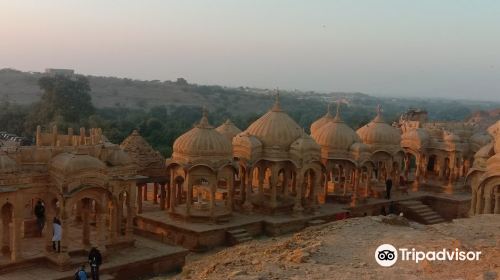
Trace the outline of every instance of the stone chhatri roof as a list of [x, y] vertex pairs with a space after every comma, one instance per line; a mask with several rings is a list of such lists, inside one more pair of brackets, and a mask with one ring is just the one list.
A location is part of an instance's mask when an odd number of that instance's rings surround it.
[[371, 145], [378, 145], [382, 146], [386, 145], [391, 146], [400, 146], [401, 136], [398, 130], [390, 125], [384, 122], [382, 115], [381, 108], [379, 105], [377, 108], [377, 114], [375, 118], [369, 123], [362, 127], [357, 130], [357, 133], [362, 141], [366, 144]]
[[294, 141], [301, 137], [302, 129], [288, 114], [281, 109], [279, 99], [279, 95], [277, 95], [275, 103], [271, 110], [250, 125], [245, 132], [250, 135], [254, 136], [263, 143], [263, 148], [278, 147], [286, 151]]
[[128, 153], [132, 160], [138, 167], [138, 172], [140, 175], [151, 176], [159, 176], [163, 175], [165, 166], [165, 159], [158, 151], [154, 150], [152, 146], [141, 136], [137, 130], [134, 130], [120, 145], [123, 150]]
[[233, 122], [229, 119], [227, 119], [223, 124], [216, 128], [217, 131], [223, 135], [231, 142], [232, 142], [232, 139], [237, 135], [242, 132], [239, 128], [235, 126]]
[[193, 128], [176, 139], [173, 146], [173, 151], [172, 160], [187, 163], [194, 163], [198, 161], [208, 162], [231, 161], [232, 159], [232, 146], [230, 141], [226, 137], [220, 133], [209, 124], [207, 111], [204, 109], [202, 118], [199, 123]]

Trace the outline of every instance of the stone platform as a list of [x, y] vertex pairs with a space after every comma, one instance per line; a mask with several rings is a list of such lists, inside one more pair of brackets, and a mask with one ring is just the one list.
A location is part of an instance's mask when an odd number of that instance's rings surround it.
[[[125, 248], [108, 250], [107, 255], [101, 267], [101, 275], [107, 275], [109, 279], [140, 279], [146, 276], [152, 276], [173, 271], [179, 271], [184, 264], [188, 251], [182, 248], [171, 246], [136, 236], [136, 241], [134, 246]], [[75, 267], [67, 271], [60, 271], [52, 267], [46, 258], [35, 252], [34, 254], [26, 255], [25, 259], [17, 263], [18, 268], [13, 270], [0, 273], [0, 280], [14, 279], [19, 280], [44, 279], [70, 280], [74, 279], [74, 273], [77, 269], [79, 265], [83, 263], [87, 264], [87, 272], [90, 272], [85, 255], [74, 259]]]
[[345, 209], [345, 205], [333, 204], [328, 204], [322, 205], [318, 212], [313, 214], [293, 215], [278, 215], [270, 216], [254, 213], [251, 214], [233, 213], [229, 221], [221, 224], [209, 223], [192, 223], [173, 218], [165, 211], [157, 210], [153, 203], [144, 202], [144, 212], [136, 217], [135, 222], [135, 233], [172, 245], [178, 245], [193, 251], [204, 251], [214, 247], [228, 245], [227, 234], [228, 231], [239, 229], [245, 229], [251, 236], [256, 237], [264, 234], [270, 236], [275, 236], [298, 231], [308, 226], [311, 221], [318, 220], [322, 220], [326, 222], [343, 219], [349, 216], [349, 211]]

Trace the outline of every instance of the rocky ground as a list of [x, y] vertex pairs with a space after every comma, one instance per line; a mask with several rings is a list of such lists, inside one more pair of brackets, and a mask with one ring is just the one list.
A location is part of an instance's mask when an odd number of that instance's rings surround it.
[[[368, 217], [345, 220], [308, 228], [293, 235], [254, 241], [201, 256], [190, 256], [181, 274], [168, 278], [179, 279], [343, 279], [500, 279], [500, 215], [484, 215], [466, 219], [461, 219], [448, 223], [426, 226], [407, 221], [403, 218]], [[483, 251], [479, 261], [439, 261], [415, 263], [398, 261], [394, 266], [387, 268], [379, 266], [374, 259], [375, 248], [384, 243], [388, 243], [398, 247], [414, 248], [421, 251], [452, 249]]]

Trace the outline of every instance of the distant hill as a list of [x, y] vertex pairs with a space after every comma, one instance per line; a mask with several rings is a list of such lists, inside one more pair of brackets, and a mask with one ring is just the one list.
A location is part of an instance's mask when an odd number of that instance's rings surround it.
[[[124, 78], [92, 76], [86, 76], [91, 83], [93, 102], [97, 108], [114, 107], [123, 107], [148, 109], [157, 105], [176, 106], [184, 105], [197, 107], [206, 106], [211, 111], [227, 112], [227, 115], [239, 115], [244, 116], [261, 114], [269, 108], [273, 101], [274, 90], [243, 87], [235, 88], [191, 84], [181, 78], [176, 81], [147, 81]], [[488, 110], [500, 108], [500, 103], [491, 102], [432, 99], [375, 97], [361, 93], [326, 93], [291, 91], [280, 91], [282, 95], [282, 105], [301, 124], [305, 126], [325, 113], [326, 102], [342, 99], [348, 106], [344, 112], [347, 122], [356, 127], [363, 121], [369, 120], [374, 114], [376, 105], [382, 103], [387, 121], [395, 120], [403, 112], [410, 107], [424, 108], [428, 111], [430, 119], [451, 120], [463, 120], [477, 110]], [[0, 69], [0, 98], [19, 104], [30, 104], [39, 100], [41, 93], [37, 83], [44, 73], [34, 72], [24, 72], [12, 69]]]

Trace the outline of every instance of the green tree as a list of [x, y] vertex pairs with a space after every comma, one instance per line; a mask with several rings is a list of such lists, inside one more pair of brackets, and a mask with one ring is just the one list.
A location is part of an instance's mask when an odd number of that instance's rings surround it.
[[39, 79], [39, 85], [43, 92], [42, 96], [40, 101], [34, 105], [33, 109], [27, 121], [27, 130], [33, 130], [35, 126], [39, 124], [46, 125], [56, 123], [64, 127], [77, 127], [87, 122], [88, 118], [96, 111], [91, 101], [90, 89], [89, 81], [83, 76], [70, 77], [58, 75], [54, 77], [45, 76]]

